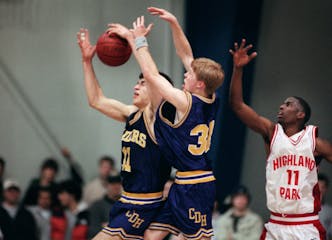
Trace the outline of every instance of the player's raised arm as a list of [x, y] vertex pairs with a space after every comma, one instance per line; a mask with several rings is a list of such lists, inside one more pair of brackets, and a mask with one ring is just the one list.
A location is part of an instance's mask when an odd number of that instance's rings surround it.
[[243, 93], [242, 95], [243, 88], [242, 83], [243, 71], [243, 67], [248, 64], [251, 60], [257, 56], [257, 52], [254, 52], [249, 55], [248, 52], [252, 47], [252, 45], [245, 46], [246, 43], [244, 39], [243, 39], [239, 47], [237, 43], [234, 44], [234, 50], [229, 50], [233, 57], [233, 71], [230, 88], [230, 104], [233, 110], [241, 120], [243, 122], [250, 128], [259, 133], [265, 137], [270, 137], [273, 130], [274, 124], [269, 120], [259, 115], [250, 107], [243, 101]]
[[184, 112], [187, 108], [188, 104], [188, 100], [186, 94], [182, 91], [173, 87], [164, 77], [160, 75], [157, 67], [149, 51], [147, 41], [145, 37], [150, 30], [152, 26], [151, 24], [147, 27], [145, 27], [144, 20], [144, 16], [140, 16], [133, 24], [132, 34], [131, 36], [123, 31], [123, 26], [119, 24], [109, 24], [108, 32], [114, 32], [127, 39], [131, 46], [135, 57], [140, 67], [144, 77], [148, 83], [153, 93], [151, 96], [153, 102], [153, 98], [157, 98], [160, 96], [166, 100], [170, 102], [180, 111]]
[[136, 107], [131, 105], [126, 105], [116, 100], [107, 98], [105, 97], [97, 79], [93, 68], [92, 61], [96, 51], [96, 46], [91, 45], [89, 37], [89, 33], [87, 29], [81, 29], [77, 34], [77, 41], [81, 51], [85, 86], [87, 96], [89, 104], [92, 107], [112, 118], [119, 121], [125, 121], [130, 114], [135, 111]]
[[148, 10], [152, 15], [155, 15], [168, 22], [170, 25], [172, 32], [173, 41], [175, 46], [177, 55], [178, 55], [183, 63], [186, 70], [189, 71], [191, 67], [191, 63], [194, 59], [192, 49], [187, 38], [186, 37], [176, 17], [172, 14], [164, 9], [153, 7], [149, 7]]

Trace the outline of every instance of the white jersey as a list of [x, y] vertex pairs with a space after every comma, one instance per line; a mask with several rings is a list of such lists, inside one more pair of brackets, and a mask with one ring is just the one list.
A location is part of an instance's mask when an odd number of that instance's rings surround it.
[[267, 205], [268, 209], [273, 213], [288, 214], [296, 214], [317, 213], [320, 209], [320, 195], [318, 185], [316, 160], [315, 162], [314, 154], [316, 137], [316, 127], [311, 125], [290, 137], [285, 134], [281, 124], [276, 124], [274, 134], [270, 146], [270, 153], [267, 160], [266, 171], [266, 183]]

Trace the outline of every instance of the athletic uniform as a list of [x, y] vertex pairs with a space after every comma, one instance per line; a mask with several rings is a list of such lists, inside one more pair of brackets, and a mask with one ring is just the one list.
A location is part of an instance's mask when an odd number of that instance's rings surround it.
[[320, 210], [320, 194], [318, 186], [317, 171], [317, 164], [315, 160], [314, 155], [316, 136], [316, 127], [311, 125], [290, 137], [285, 134], [281, 124], [276, 124], [274, 134], [270, 146], [270, 155], [268, 156], [266, 168], [266, 183], [267, 205], [271, 213], [270, 221], [265, 226], [261, 239], [286, 240], [292, 239], [297, 240], [312, 240], [325, 239], [325, 231], [318, 219], [318, 213]]
[[168, 180], [171, 168], [169, 163], [163, 157], [155, 140], [149, 131], [147, 119], [143, 111], [139, 111], [130, 115], [127, 120], [125, 129], [122, 136], [122, 162], [121, 171], [123, 190], [124, 190], [120, 199], [113, 207], [110, 214], [110, 220], [108, 226], [104, 227], [102, 232], [112, 235], [117, 235], [124, 239], [143, 239], [145, 230], [163, 205], [162, 193], [165, 182]]
[[149, 229], [158, 230], [165, 230], [175, 234], [182, 232], [185, 238], [190, 239], [199, 239], [204, 236], [209, 237], [213, 235], [213, 231], [211, 221], [214, 201], [215, 199], [215, 179], [212, 172], [211, 163], [206, 156], [209, 149], [218, 105], [214, 95], [212, 99], [202, 97], [185, 92], [190, 103], [184, 117], [177, 122], [174, 121], [176, 109], [171, 104], [164, 102], [160, 107], [157, 113], [155, 125], [155, 132], [158, 144], [165, 156], [177, 170], [175, 182], [171, 188], [165, 206], [161, 212], [149, 227]]

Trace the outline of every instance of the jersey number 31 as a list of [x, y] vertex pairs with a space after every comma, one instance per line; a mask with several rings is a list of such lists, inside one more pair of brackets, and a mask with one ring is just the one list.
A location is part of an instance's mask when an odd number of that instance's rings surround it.
[[191, 130], [190, 135], [191, 136], [198, 136], [198, 139], [197, 144], [189, 144], [188, 147], [188, 151], [193, 155], [201, 155], [209, 151], [211, 143], [211, 139], [213, 132], [215, 122], [214, 120], [209, 123], [208, 127], [207, 124], [200, 124]]

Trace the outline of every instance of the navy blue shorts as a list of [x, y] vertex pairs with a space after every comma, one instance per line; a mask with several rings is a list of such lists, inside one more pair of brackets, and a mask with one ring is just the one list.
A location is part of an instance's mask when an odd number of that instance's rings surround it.
[[143, 239], [144, 232], [147, 228], [151, 222], [158, 214], [165, 202], [160, 202], [148, 204], [140, 205], [128, 203], [124, 203], [118, 200], [112, 208], [110, 214], [109, 221], [108, 225], [103, 228], [102, 232], [110, 235], [122, 237], [120, 238], [125, 239]]
[[150, 225], [148, 229], [168, 231], [177, 235], [178, 235], [181, 231], [186, 239], [199, 239], [202, 237], [209, 237], [213, 236], [212, 220], [212, 216], [216, 191], [215, 181], [209, 181], [209, 182], [190, 184], [173, 184], [170, 190], [167, 201], [160, 212]]

